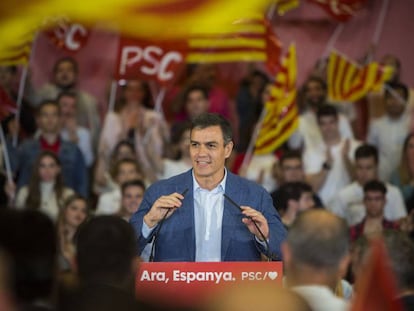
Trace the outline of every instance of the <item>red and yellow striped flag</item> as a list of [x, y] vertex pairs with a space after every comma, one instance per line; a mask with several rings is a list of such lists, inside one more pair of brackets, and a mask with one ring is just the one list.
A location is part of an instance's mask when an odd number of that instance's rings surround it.
[[272, 152], [282, 145], [296, 129], [298, 125], [298, 109], [296, 103], [296, 78], [297, 74], [296, 55], [295, 45], [291, 43], [287, 55], [282, 59], [280, 71], [276, 75], [275, 83], [271, 88], [271, 97], [269, 101], [265, 103], [266, 113], [261, 126], [255, 145], [255, 154], [264, 154]]
[[188, 63], [210, 63], [241, 61], [257, 61], [266, 62], [268, 69], [272, 72], [276, 72], [280, 53], [280, 44], [268, 21], [261, 17], [255, 18], [239, 19], [234, 22], [226, 29], [221, 29], [217, 34], [196, 34], [188, 39], [189, 51], [187, 58]]
[[34, 33], [29, 33], [15, 41], [15, 44], [8, 46], [0, 46], [0, 65], [3, 66], [16, 65], [27, 64], [29, 61], [32, 45], [33, 43]]
[[336, 102], [354, 102], [364, 97], [368, 92], [378, 90], [382, 87], [383, 83], [391, 77], [392, 73], [392, 69], [388, 67], [381, 67], [378, 63], [373, 62], [363, 67], [359, 66], [344, 56], [334, 51], [330, 53], [327, 71], [328, 97], [329, 101]]

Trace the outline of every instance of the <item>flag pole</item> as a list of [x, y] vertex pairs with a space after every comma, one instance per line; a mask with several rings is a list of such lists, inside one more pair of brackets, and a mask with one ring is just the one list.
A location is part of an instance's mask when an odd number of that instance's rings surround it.
[[116, 95], [117, 87], [117, 80], [112, 80], [111, 85], [109, 97], [108, 108], [108, 112], [112, 112], [114, 110], [115, 104]]
[[338, 39], [344, 28], [344, 23], [339, 23], [335, 29], [333, 33], [329, 39], [324, 51], [322, 55], [322, 58], [326, 58], [329, 54], [330, 52], [333, 48]]
[[13, 142], [13, 147], [17, 146], [19, 130], [20, 128], [20, 114], [22, 103], [24, 92], [28, 71], [28, 65], [26, 65], [23, 69], [20, 80], [19, 84], [18, 95], [16, 105], [17, 105], [16, 109], [16, 130], [14, 134], [13, 135], [13, 139], [12, 144]]
[[[389, 4], [389, 0], [383, 0], [380, 13], [378, 19], [377, 25], [373, 36], [372, 45], [375, 47], [377, 46], [381, 36], [383, 29], [387, 12]], [[373, 57], [375, 52], [375, 48], [370, 55], [369, 54], [369, 59], [370, 61]]]
[[166, 87], [162, 87], [156, 97], [155, 102], [154, 110], [157, 112], [161, 113], [160, 114], [164, 115], [163, 110], [162, 103], [165, 97], [166, 93]]
[[20, 117], [21, 109], [23, 98], [29, 67], [32, 62], [33, 58], [35, 54], [35, 48], [37, 44], [38, 33], [36, 32], [34, 35], [32, 46], [30, 53], [29, 59], [27, 64], [23, 69], [19, 84], [18, 95], [16, 105], [16, 110], [17, 108], [16, 115], [16, 130], [12, 138], [12, 142], [13, 148], [17, 146], [19, 130], [20, 130]]
[[6, 141], [4, 133], [2, 126], [0, 126], [0, 139], [2, 146], [2, 150], [4, 158], [4, 162], [6, 171], [6, 174], [8, 182], [13, 182], [12, 172], [10, 162], [8, 150]]
[[247, 167], [252, 159], [256, 141], [260, 131], [262, 124], [267, 112], [266, 107], [264, 106], [254, 130], [253, 134], [251, 138], [240, 168], [240, 171], [243, 172], [248, 169], [247, 168]]

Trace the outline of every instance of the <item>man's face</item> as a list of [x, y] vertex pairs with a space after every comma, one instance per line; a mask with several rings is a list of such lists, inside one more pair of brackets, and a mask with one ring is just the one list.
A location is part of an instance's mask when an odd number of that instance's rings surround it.
[[305, 96], [306, 100], [311, 106], [315, 107], [319, 107], [323, 104], [324, 104], [326, 97], [326, 91], [325, 91], [320, 83], [316, 81], [309, 81], [306, 86], [306, 91]]
[[76, 81], [76, 74], [75, 69], [72, 63], [68, 61], [62, 61], [58, 66], [55, 73], [55, 82], [57, 86], [61, 88], [66, 89], [73, 87]]
[[76, 98], [75, 98], [71, 96], [62, 96], [60, 99], [58, 104], [59, 104], [61, 112], [61, 115], [64, 117], [74, 117], [76, 114]]
[[144, 86], [142, 82], [138, 80], [129, 80], [126, 85], [124, 91], [124, 93], [125, 99], [127, 103], [133, 103], [142, 104], [143, 101], [145, 96], [145, 90]]
[[295, 158], [289, 158], [291, 159], [286, 159], [281, 163], [281, 167], [282, 181], [286, 183], [289, 182], [294, 182], [303, 181], [305, 176], [304, 174], [303, 165], [301, 159]]
[[127, 162], [120, 164], [120, 165], [117, 177], [117, 181], [119, 185], [121, 185], [126, 182], [132, 180], [141, 178], [141, 177], [136, 167], [133, 163], [129, 163]]
[[318, 119], [318, 123], [321, 133], [322, 136], [324, 140], [330, 140], [339, 137], [339, 134], [338, 121], [337, 117], [328, 115], [329, 116], [322, 116]]
[[41, 110], [37, 118], [37, 123], [38, 127], [42, 133], [46, 133], [47, 134], [51, 133], [55, 134], [59, 132], [60, 118], [59, 111], [57, 107], [53, 105], [45, 105]]
[[380, 191], [367, 191], [364, 195], [364, 204], [366, 209], [366, 213], [367, 217], [381, 217], [383, 214], [384, 209], [386, 202], [386, 198], [384, 194]]
[[135, 213], [138, 209], [142, 201], [144, 193], [144, 189], [142, 187], [134, 185], [131, 185], [126, 188], [122, 196], [122, 205], [129, 215], [131, 215]]
[[397, 59], [393, 56], [391, 55], [387, 55], [381, 60], [381, 64], [385, 66], [389, 66], [391, 67], [393, 71], [392, 75], [388, 81], [395, 82], [399, 81], [400, 71], [400, 70]]
[[299, 204], [298, 212], [299, 211], [304, 211], [315, 207], [315, 203], [313, 197], [313, 193], [311, 192], [303, 192], [298, 202]]
[[186, 101], [186, 111], [189, 118], [192, 119], [203, 113], [207, 112], [209, 107], [209, 102], [207, 98], [205, 98], [203, 92], [199, 90], [194, 90], [188, 94]]
[[404, 94], [402, 90], [398, 89], [397, 89], [393, 91], [401, 97], [399, 98], [395, 98], [397, 97], [391, 94], [388, 94], [385, 101], [385, 108], [388, 115], [393, 118], [397, 118], [401, 116], [404, 112], [406, 107], [406, 103], [404, 99]]
[[220, 126], [211, 126], [203, 129], [193, 129], [191, 133], [190, 151], [195, 177], [199, 179], [210, 179], [218, 183], [222, 178], [224, 174], [225, 161], [230, 155], [234, 144], [230, 142], [225, 145], [222, 132]]
[[365, 158], [359, 158], [355, 160], [355, 173], [357, 182], [361, 184], [362, 185], [364, 185], [368, 182], [377, 178], [377, 165], [375, 161], [374, 157], [367, 157]]

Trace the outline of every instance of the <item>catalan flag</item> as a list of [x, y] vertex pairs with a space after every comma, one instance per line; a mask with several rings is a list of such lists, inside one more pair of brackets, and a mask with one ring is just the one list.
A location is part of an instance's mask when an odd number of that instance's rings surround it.
[[328, 99], [333, 102], [354, 102], [364, 97], [368, 92], [372, 91], [379, 90], [382, 86], [392, 75], [392, 69], [388, 67], [383, 67], [378, 64], [379, 63], [373, 62], [363, 67], [359, 66], [344, 56], [334, 51], [330, 53], [328, 64], [327, 73], [328, 95]]
[[162, 39], [183, 38], [195, 33], [210, 34], [224, 29], [233, 21], [242, 16], [247, 16], [252, 12], [264, 12], [270, 0], [184, 0], [87, 0], [32, 0], [30, 1], [0, 1], [0, 41], [3, 47], [8, 49], [16, 44], [16, 39], [25, 34], [28, 29], [41, 30], [52, 25], [63, 16], [76, 21], [88, 27], [98, 24], [102, 28], [121, 32], [127, 36], [150, 38], [156, 37]]
[[277, 8], [276, 9], [279, 15], [284, 15], [286, 12], [296, 8], [299, 6], [299, 0], [280, 0], [276, 1]]
[[214, 63], [240, 61], [257, 61], [266, 62], [269, 71], [274, 72], [277, 70], [280, 52], [280, 44], [268, 21], [263, 18], [250, 18], [246, 19], [239, 19], [233, 22], [227, 29], [223, 29], [219, 32], [215, 34], [202, 34], [191, 36], [188, 41], [189, 51], [187, 58], [187, 63], [206, 63], [210, 62]]
[[33, 41], [34, 37], [34, 33], [29, 33], [14, 41], [15, 43], [9, 46], [2, 45], [0, 48], [0, 65], [4, 66], [13, 65], [27, 64], [29, 61]]
[[264, 108], [266, 112], [265, 116], [262, 122], [256, 142], [254, 153], [259, 155], [272, 152], [282, 145], [296, 129], [298, 125], [298, 109], [296, 103], [296, 78], [297, 74], [296, 55], [295, 45], [291, 44], [288, 52], [281, 62], [280, 70], [276, 75], [275, 82], [272, 86], [271, 91], [271, 99], [266, 103]]
[[363, 4], [366, 0], [310, 0], [310, 1], [319, 5], [328, 13], [337, 20], [341, 22], [347, 22], [350, 18], [354, 16], [357, 11], [362, 8]]

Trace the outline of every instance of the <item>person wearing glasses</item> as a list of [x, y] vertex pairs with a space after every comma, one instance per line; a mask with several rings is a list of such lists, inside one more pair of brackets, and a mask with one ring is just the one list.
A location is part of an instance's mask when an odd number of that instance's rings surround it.
[[262, 253], [271, 259], [281, 260], [280, 244], [285, 239], [286, 231], [267, 191], [255, 183], [235, 175], [225, 168], [225, 160], [230, 157], [234, 146], [230, 123], [219, 114], [203, 113], [192, 121], [190, 140], [190, 153], [192, 161], [192, 169], [182, 174], [153, 184], [146, 192], [140, 207], [130, 220], [135, 230], [140, 251], [152, 240], [154, 248], [152, 261], [250, 261], [261, 260]]

